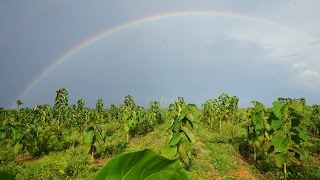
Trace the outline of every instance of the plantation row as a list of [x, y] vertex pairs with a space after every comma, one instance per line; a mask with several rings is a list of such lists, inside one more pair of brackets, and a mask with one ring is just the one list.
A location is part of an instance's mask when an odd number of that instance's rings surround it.
[[[320, 136], [320, 105], [306, 106], [305, 99], [280, 98], [272, 104], [272, 108], [266, 108], [261, 102], [253, 101], [254, 108], [237, 109], [239, 98], [223, 93], [216, 99], [210, 99], [204, 103], [200, 109], [195, 105], [186, 103], [181, 96], [166, 109], [160, 109], [160, 103], [156, 101], [150, 102], [150, 108], [146, 109], [135, 104], [133, 97], [127, 96], [119, 107], [112, 105], [108, 109], [104, 108], [104, 101], [98, 98], [95, 109], [89, 109], [85, 107], [85, 101], [81, 98], [76, 105], [68, 106], [68, 93], [66, 89], [58, 89], [54, 106], [46, 105], [39, 105], [32, 109], [26, 108], [18, 109], [22, 102], [17, 100], [18, 110], [0, 109], [0, 134], [1, 146], [14, 151], [15, 156], [23, 155], [27, 156], [38, 157], [51, 152], [64, 151], [70, 148], [84, 145], [88, 154], [94, 159], [105, 155], [120, 154], [124, 150], [131, 139], [152, 132], [158, 124], [168, 123], [167, 133], [169, 137], [162, 151], [162, 155], [171, 160], [180, 160], [185, 170], [191, 170], [194, 154], [195, 133], [200, 123], [205, 123], [210, 131], [217, 131], [223, 135], [224, 124], [242, 124], [247, 130], [247, 138], [239, 145], [239, 150], [249, 156], [252, 162], [257, 163], [272, 162], [277, 169], [278, 177], [288, 178], [288, 166], [303, 166], [304, 160], [309, 153], [320, 153], [320, 148], [312, 150], [308, 149], [309, 138], [318, 140]], [[1, 167], [10, 161], [4, 157], [0, 157]], [[69, 176], [73, 177], [77, 175], [75, 171], [69, 171]]]
[[108, 109], [104, 109], [104, 101], [98, 98], [95, 109], [91, 109], [85, 108], [85, 102], [82, 98], [78, 101], [77, 106], [68, 106], [68, 94], [66, 89], [58, 89], [54, 107], [49, 105], [39, 105], [32, 109], [6, 110], [1, 108], [0, 117], [1, 121], [0, 130], [0, 140], [6, 142], [7, 146], [13, 146], [16, 154], [26, 151], [33, 156], [38, 156], [44, 153], [66, 149], [70, 146], [75, 146], [78, 142], [70, 142], [69, 138], [75, 130], [82, 134], [84, 142], [88, 145], [88, 151], [92, 156], [104, 148], [105, 142], [108, 135], [110, 136], [116, 130], [111, 127], [107, 130], [103, 128], [103, 125], [120, 120], [127, 135], [127, 140], [135, 135], [142, 134], [152, 131], [154, 126], [163, 121], [163, 116], [161, 111], [159, 102], [150, 102], [150, 109], [145, 109], [136, 105], [131, 96], [126, 96], [122, 105], [118, 109], [114, 104]]

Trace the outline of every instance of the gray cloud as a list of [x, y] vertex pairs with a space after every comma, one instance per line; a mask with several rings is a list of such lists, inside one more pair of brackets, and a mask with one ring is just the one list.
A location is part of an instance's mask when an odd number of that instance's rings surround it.
[[[97, 98], [104, 98], [107, 104], [115, 103], [119, 104], [127, 94], [133, 95], [137, 102], [147, 106], [150, 100], [159, 100], [163, 95], [163, 102], [166, 106], [179, 96], [183, 96], [189, 101], [200, 104], [208, 98], [217, 97], [222, 91], [239, 96], [241, 105], [248, 106], [253, 98], [268, 103], [280, 96], [306, 97], [312, 103], [318, 103], [319, 96], [317, 91], [320, 87], [319, 74], [320, 70], [318, 45], [316, 34], [320, 34], [318, 20], [319, 12], [316, 8], [319, 2], [313, 1], [309, 3], [289, 1], [285, 2], [274, 1], [258, 2], [248, 0], [243, 2], [225, 1], [174, 1], [167, 3], [160, 1], [143, 1], [139, 3], [131, 1], [103, 1], [95, 3], [69, 1], [57, 2], [28, 3], [0, 2], [0, 13], [0, 54], [1, 64], [0, 71], [1, 93], [0, 106], [7, 106], [15, 101], [16, 96], [40, 71], [61, 54], [88, 37], [109, 27], [134, 19], [159, 13], [188, 10], [211, 9], [237, 13], [268, 20], [254, 21], [245, 18], [192, 16], [171, 18], [132, 27], [114, 34], [85, 48], [59, 66], [35, 86], [23, 100], [26, 106], [33, 106], [40, 103], [53, 103], [56, 89], [62, 87], [69, 89], [71, 104], [75, 102], [82, 97], [93, 107]], [[279, 23], [269, 23], [273, 20]]]

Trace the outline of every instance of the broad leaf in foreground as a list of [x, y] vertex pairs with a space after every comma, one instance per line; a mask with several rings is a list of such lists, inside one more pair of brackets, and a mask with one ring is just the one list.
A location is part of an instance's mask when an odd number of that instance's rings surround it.
[[110, 160], [96, 175], [94, 179], [98, 180], [102, 179], [109, 180], [119, 179], [126, 180], [153, 180], [157, 179], [162, 180], [175, 179], [179, 179], [183, 180], [188, 178], [183, 168], [180, 166], [179, 161], [175, 160], [169, 160], [149, 149], [145, 149], [145, 150], [129, 153], [124, 154], [116, 157]]

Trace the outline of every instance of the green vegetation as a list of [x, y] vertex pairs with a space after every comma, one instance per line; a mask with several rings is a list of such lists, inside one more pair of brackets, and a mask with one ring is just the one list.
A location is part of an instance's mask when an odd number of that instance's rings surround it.
[[284, 179], [287, 179], [288, 175], [287, 170], [288, 163], [294, 163], [297, 165], [301, 165], [301, 161], [306, 153], [303, 147], [303, 143], [307, 140], [308, 135], [301, 123], [306, 120], [307, 116], [304, 112], [303, 105], [297, 101], [291, 101], [283, 102], [277, 101], [273, 102], [272, 109], [269, 110], [261, 103], [254, 101], [255, 106], [251, 113], [251, 124], [248, 129], [248, 136], [254, 151], [254, 160], [257, 160], [257, 153], [260, 153], [263, 159], [271, 158], [275, 165], [279, 168], [283, 169]]
[[169, 143], [164, 147], [165, 154], [168, 154], [174, 158], [176, 157], [180, 159], [187, 169], [191, 166], [192, 152], [192, 145], [195, 141], [194, 135], [192, 131], [196, 125], [197, 117], [197, 112], [198, 110], [196, 105], [192, 104], [186, 104], [183, 98], [180, 97], [177, 102], [172, 105], [171, 113], [173, 114], [171, 125], [169, 129], [170, 133]]
[[183, 180], [188, 179], [186, 173], [177, 161], [167, 159], [157, 154], [150, 149], [146, 149], [146, 150], [134, 152], [129, 153], [118, 156], [110, 160], [107, 165], [102, 168], [97, 174], [94, 178], [98, 180], [101, 179], [109, 179], [111, 180], [116, 179], [131, 180], [135, 179], [140, 180], [151, 179], [149, 180], [155, 179], [153, 180], [160, 179], [179, 179]]
[[[253, 107], [245, 108], [238, 108], [238, 98], [224, 93], [217, 98], [206, 101], [200, 110], [196, 105], [187, 103], [181, 96], [167, 108], [161, 109], [160, 102], [152, 101], [149, 108], [144, 108], [136, 104], [132, 96], [126, 96], [123, 103], [118, 106], [112, 105], [105, 109], [103, 99], [98, 99], [94, 109], [85, 108], [85, 102], [82, 98], [74, 105], [69, 105], [67, 89], [58, 89], [54, 106], [44, 104], [31, 108], [21, 108], [22, 101], [17, 100], [17, 109], [8, 109], [0, 108], [0, 179], [91, 179], [114, 173], [115, 177], [123, 176], [110, 167], [125, 166], [127, 170], [131, 168], [135, 171], [126, 171], [130, 177], [139, 175], [145, 177], [151, 176], [157, 179], [169, 179], [175, 177], [188, 179], [320, 179], [320, 105], [307, 106], [305, 99], [280, 98], [269, 108], [257, 101], [253, 101]], [[162, 170], [168, 173], [155, 173]], [[175, 175], [171, 169], [178, 170]], [[162, 166], [162, 162], [168, 166]]]
[[235, 120], [236, 114], [238, 107], [238, 101], [239, 101], [238, 97], [234, 96], [232, 97], [225, 93], [223, 93], [217, 98], [219, 99], [211, 99], [207, 101], [206, 102], [203, 106], [203, 114], [202, 119], [208, 123], [208, 125], [212, 127], [213, 123], [218, 120], [219, 122], [219, 128], [220, 134], [222, 131], [222, 122], [224, 121], [229, 123], [233, 123]]

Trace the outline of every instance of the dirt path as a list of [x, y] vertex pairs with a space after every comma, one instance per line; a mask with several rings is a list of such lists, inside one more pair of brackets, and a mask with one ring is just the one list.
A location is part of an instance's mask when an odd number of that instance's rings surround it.
[[234, 158], [234, 161], [238, 168], [231, 172], [232, 175], [238, 179], [243, 180], [255, 180], [257, 179], [248, 166], [248, 164], [242, 159], [243, 158], [239, 155]]

